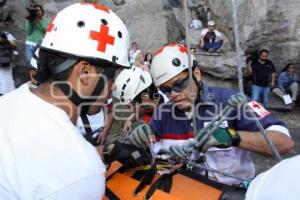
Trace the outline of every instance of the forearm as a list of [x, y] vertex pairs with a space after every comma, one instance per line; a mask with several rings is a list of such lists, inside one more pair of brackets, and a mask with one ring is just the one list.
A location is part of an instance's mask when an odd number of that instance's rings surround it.
[[[272, 151], [271, 149], [260, 132], [256, 132], [238, 131], [239, 134], [241, 138], [241, 141], [239, 145], [239, 148], [253, 152], [267, 156], [274, 156]], [[268, 131], [267, 133], [270, 139], [273, 143], [275, 147], [280, 154], [284, 154], [286, 153], [293, 148], [294, 144], [292, 140], [286, 135], [280, 132], [274, 131]]]
[[276, 75], [276, 73], [272, 73], [272, 77], [271, 82], [274, 83], [275, 83]]

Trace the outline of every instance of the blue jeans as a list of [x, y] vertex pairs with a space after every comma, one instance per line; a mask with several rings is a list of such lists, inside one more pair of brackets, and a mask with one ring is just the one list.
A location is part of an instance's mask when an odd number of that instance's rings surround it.
[[220, 41], [213, 42], [211, 43], [205, 42], [204, 47], [205, 50], [213, 49], [215, 51], [219, 49], [219, 47], [220, 49], [223, 43], [223, 40], [218, 40]]
[[252, 99], [258, 102], [260, 102], [266, 107], [268, 104], [270, 88], [268, 87], [263, 87], [255, 85], [252, 85]]
[[36, 48], [37, 50], [37, 45], [27, 44], [25, 46], [25, 55], [27, 63], [30, 63], [32, 57], [35, 52]]

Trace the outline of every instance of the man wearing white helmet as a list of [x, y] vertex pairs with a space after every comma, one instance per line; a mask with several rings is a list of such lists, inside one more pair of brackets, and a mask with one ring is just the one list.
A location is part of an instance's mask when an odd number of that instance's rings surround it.
[[115, 83], [116, 89], [112, 92], [113, 96], [119, 100], [121, 104], [126, 105], [130, 105], [133, 111], [133, 112], [127, 119], [124, 125], [123, 131], [127, 133], [131, 131], [133, 123], [138, 119], [142, 119], [144, 122], [149, 123], [153, 113], [153, 110], [160, 104], [167, 101], [167, 97], [165, 95], [158, 91], [153, 82], [150, 73], [140, 68], [136, 67], [132, 67], [132, 69], [126, 69], [121, 72], [116, 79]]
[[20, 199], [24, 200], [41, 199], [81, 199], [102, 199], [105, 188], [105, 167], [100, 157], [106, 161], [119, 159], [126, 167], [143, 161], [145, 157], [132, 157], [130, 153], [138, 151], [130, 145], [126, 145], [119, 142], [99, 148], [99, 152], [91, 144], [87, 142], [74, 125], [79, 115], [86, 113], [90, 106], [97, 100], [106, 101], [113, 87], [116, 68], [126, 68], [130, 66], [128, 60], [128, 32], [123, 22], [110, 10], [100, 5], [85, 3], [78, 3], [67, 7], [58, 13], [49, 26], [40, 48], [37, 78], [40, 85], [31, 89], [27, 83], [15, 91], [5, 96], [0, 99], [0, 199]]
[[[192, 117], [194, 113], [196, 117], [196, 126], [197, 130], [203, 129], [228, 103], [228, 98], [237, 92], [228, 89], [206, 86], [201, 80], [201, 71], [194, 57], [192, 55], [192, 78], [193, 80], [189, 88], [188, 56], [186, 46], [175, 44], [169, 44], [159, 49], [154, 58], [151, 67], [151, 73], [155, 84], [163, 92], [169, 95], [170, 103], [164, 104], [157, 109], [154, 113], [150, 124], [158, 140], [154, 151], [161, 149], [169, 149], [173, 144], [178, 149], [181, 145], [186, 144], [188, 140], [194, 138]], [[204, 153], [206, 158], [206, 164], [212, 168], [217, 169], [247, 179], [253, 178], [255, 174], [255, 167], [249, 155], [249, 151], [255, 152], [264, 155], [272, 156], [272, 152], [257, 128], [253, 119], [243, 115], [236, 115], [239, 113], [244, 113], [241, 107], [234, 110], [231, 114], [198, 150]], [[284, 122], [276, 119], [260, 105], [249, 99], [248, 104], [254, 111], [277, 149], [280, 153], [285, 153], [293, 148], [293, 142], [290, 137], [289, 132]], [[209, 173], [210, 178], [229, 185], [241, 183], [240, 181], [232, 178], [213, 173]], [[192, 99], [196, 104], [196, 110], [192, 111]], [[227, 148], [216, 148], [221, 145]], [[226, 137], [226, 141], [222, 140]]]
[[209, 21], [208, 24], [208, 28], [205, 29], [201, 32], [200, 37], [200, 48], [210, 52], [218, 52], [221, 47], [222, 47], [224, 39], [222, 33], [217, 30], [216, 29], [216, 25], [214, 21]]

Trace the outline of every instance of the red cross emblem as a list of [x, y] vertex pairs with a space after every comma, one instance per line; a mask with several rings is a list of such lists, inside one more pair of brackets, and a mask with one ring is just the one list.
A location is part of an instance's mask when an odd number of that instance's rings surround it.
[[179, 51], [181, 51], [183, 53], [187, 53], [187, 48], [185, 46], [178, 44], [173, 43], [169, 44], [160, 48], [155, 54], [156, 55], [160, 54], [164, 49], [165, 47], [169, 47], [178, 46], [179, 47]]
[[97, 51], [105, 52], [106, 51], [106, 47], [108, 44], [113, 45], [114, 45], [115, 37], [112, 36], [108, 34], [109, 30], [109, 27], [101, 23], [100, 32], [92, 31], [90, 31], [90, 38], [94, 40], [98, 41]]
[[252, 103], [251, 101], [253, 108], [255, 108], [260, 109], [261, 107], [259, 104], [254, 101]]
[[81, 5], [92, 5], [95, 9], [104, 11], [105, 12], [110, 13], [109, 9], [101, 5], [92, 3], [81, 3]]
[[51, 32], [54, 26], [54, 23], [53, 23], [56, 16], [54, 16], [50, 22], [47, 29], [47, 32]]

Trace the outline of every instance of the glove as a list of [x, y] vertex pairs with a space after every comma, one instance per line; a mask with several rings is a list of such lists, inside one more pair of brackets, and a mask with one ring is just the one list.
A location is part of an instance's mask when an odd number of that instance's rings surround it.
[[137, 147], [144, 149], [144, 150], [147, 149], [149, 143], [157, 141], [155, 140], [155, 136], [151, 128], [148, 124], [141, 124], [134, 129], [127, 138], [126, 141], [128, 141], [129, 144], [132, 144], [136, 146]]
[[122, 143], [118, 141], [113, 142], [114, 146], [109, 155], [108, 154], [109, 158], [105, 158], [106, 162], [110, 163], [116, 160], [123, 164], [123, 167], [126, 169], [134, 168], [134, 167], [151, 163], [151, 154], [133, 145]]
[[[227, 148], [231, 146], [239, 146], [241, 139], [238, 133], [238, 132], [233, 129], [223, 128], [217, 128], [204, 143], [203, 145], [197, 148], [200, 152], [205, 152], [211, 147]], [[203, 134], [200, 138], [200, 142], [203, 136]]]

